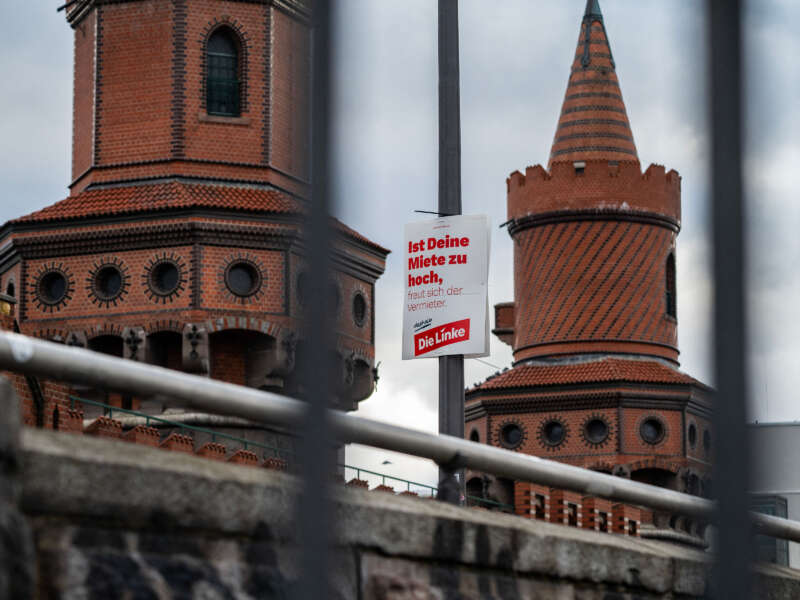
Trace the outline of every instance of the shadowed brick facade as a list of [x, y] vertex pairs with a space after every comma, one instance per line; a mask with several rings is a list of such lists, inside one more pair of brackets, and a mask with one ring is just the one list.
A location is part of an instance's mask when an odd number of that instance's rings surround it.
[[[303, 311], [318, 299], [304, 286], [305, 242], [302, 227], [309, 191], [310, 8], [305, 0], [79, 0], [67, 4], [67, 20], [75, 34], [72, 181], [68, 198], [6, 224], [0, 232], [0, 291], [14, 297], [16, 324], [26, 334], [254, 387], [302, 397], [303, 390], [296, 371], [296, 355], [303, 352]], [[335, 391], [339, 408], [351, 410], [372, 393], [376, 377], [374, 350], [374, 285], [383, 271], [388, 251], [337, 221], [330, 286], [335, 289], [336, 353], [332, 358], [339, 380]], [[234, 49], [236, 109], [224, 114], [208, 109], [211, 52], [208, 40], [222, 34]], [[76, 388], [74, 394], [128, 408], [160, 413], [159, 402]], [[49, 424], [54, 417], [48, 382], [39, 382], [45, 403], [27, 403], [26, 422]], [[220, 448], [209, 446], [204, 452], [217, 456]], [[33, 397], [28, 385], [21, 394]]]
[[[710, 429], [711, 389], [679, 370], [675, 286], [675, 245], [680, 226], [680, 175], [657, 164], [641, 169], [599, 3], [588, 1], [547, 168], [537, 165], [511, 174], [508, 180], [508, 231], [514, 243], [514, 301], [496, 305], [494, 334], [513, 348], [514, 366], [466, 391], [466, 436], [472, 440], [696, 494], [708, 494], [712, 437]], [[531, 493], [531, 484], [476, 477], [468, 481], [468, 492], [515, 505], [517, 514], [544, 515], [545, 503], [551, 520], [566, 521], [568, 503], [574, 515], [596, 515], [597, 500], [572, 497], [566, 505], [562, 490]], [[638, 535], [637, 522], [651, 517], [629, 507], [603, 507], [607, 528]], [[686, 533], [698, 533], [688, 523]]]

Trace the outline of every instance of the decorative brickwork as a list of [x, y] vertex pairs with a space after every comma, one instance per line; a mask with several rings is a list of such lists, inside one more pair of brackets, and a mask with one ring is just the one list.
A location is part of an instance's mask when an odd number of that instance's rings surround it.
[[[7, 223], [1, 240], [0, 286], [17, 294], [16, 325], [24, 333], [116, 356], [297, 396], [303, 395], [295, 355], [303, 340], [302, 313], [293, 308], [295, 269], [305, 262], [304, 222], [307, 209], [310, 72], [310, 13], [307, 3], [200, 0], [135, 0], [117, 1], [80, 0], [67, 6], [67, 18], [75, 33], [75, 90], [73, 120], [73, 177], [68, 198]], [[332, 218], [337, 235], [333, 251], [343, 273], [332, 273], [341, 297], [335, 345], [343, 382], [336, 388], [338, 405], [350, 411], [373, 392], [377, 377], [374, 352], [374, 283], [383, 271], [388, 250]], [[237, 115], [207, 114], [208, 39], [224, 27], [236, 39]], [[68, 389], [34, 378], [24, 378], [19, 388], [27, 397], [22, 409], [28, 424], [63, 428], [73, 420], [65, 405]], [[128, 409], [161, 412], [161, 403], [83, 388], [76, 395]], [[186, 438], [171, 436], [161, 442], [162, 447], [193, 451]], [[135, 428], [129, 436], [142, 443], [153, 443], [152, 437]], [[219, 457], [218, 447], [202, 445], [197, 452]], [[355, 316], [350, 299], [361, 298], [364, 306]]]
[[194, 450], [194, 443], [192, 438], [188, 436], [176, 433], [172, 433], [160, 442], [159, 447], [160, 447], [166, 450], [175, 451], [193, 454]]
[[122, 437], [125, 441], [147, 445], [149, 446], [158, 447], [160, 442], [160, 435], [157, 429], [141, 425], [137, 425], [124, 433]]
[[88, 435], [92, 435], [101, 437], [120, 438], [122, 437], [122, 426], [121, 422], [115, 420], [107, 417], [102, 416], [97, 418], [84, 428], [84, 433]]
[[[598, 1], [588, 2], [547, 167], [536, 165], [512, 173], [507, 180], [509, 233], [514, 242], [514, 301], [495, 305], [495, 335], [513, 348], [514, 364], [466, 391], [465, 434], [499, 447], [511, 447], [501, 434], [503, 424], [514, 423], [522, 433], [514, 450], [694, 494], [708, 493], [710, 463], [702, 442], [704, 431], [710, 446], [711, 389], [679, 370], [674, 255], [681, 219], [679, 174], [654, 164], [642, 172]], [[583, 498], [558, 490], [535, 492], [529, 483], [514, 482], [514, 504], [516, 513], [565, 523], [638, 535], [641, 517], [630, 507], [611, 508], [606, 501], [591, 497]], [[503, 480], [491, 479], [483, 488], [501, 485]]]

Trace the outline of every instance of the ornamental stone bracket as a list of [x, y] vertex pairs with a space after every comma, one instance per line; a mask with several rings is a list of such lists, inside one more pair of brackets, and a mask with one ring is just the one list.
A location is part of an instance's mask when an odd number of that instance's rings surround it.
[[65, 344], [68, 346], [83, 348], [87, 348], [87, 339], [85, 333], [81, 331], [75, 331], [68, 333], [65, 340]]
[[371, 361], [353, 351], [348, 354], [339, 353], [339, 371], [341, 377], [337, 391], [337, 395], [339, 399], [340, 408], [347, 411], [356, 410], [358, 403], [369, 397], [374, 391], [377, 381], [377, 367], [373, 366]]
[[144, 328], [140, 327], [125, 327], [122, 334], [123, 342], [123, 355], [125, 359], [144, 362], [147, 355], [147, 337]]
[[209, 338], [207, 330], [204, 325], [188, 323], [183, 329], [182, 336], [182, 358], [183, 370], [187, 372], [199, 374], [210, 374], [210, 368]]

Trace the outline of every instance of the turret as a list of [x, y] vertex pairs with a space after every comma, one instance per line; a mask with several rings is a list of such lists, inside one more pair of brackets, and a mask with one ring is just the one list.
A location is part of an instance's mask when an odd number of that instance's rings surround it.
[[674, 247], [680, 224], [680, 175], [657, 164], [642, 172], [598, 0], [588, 0], [547, 168], [537, 165], [511, 174], [508, 180], [508, 229], [515, 242], [515, 304], [498, 306], [496, 333], [513, 347], [515, 362], [593, 355], [653, 356], [677, 364], [677, 316], [675, 308]]

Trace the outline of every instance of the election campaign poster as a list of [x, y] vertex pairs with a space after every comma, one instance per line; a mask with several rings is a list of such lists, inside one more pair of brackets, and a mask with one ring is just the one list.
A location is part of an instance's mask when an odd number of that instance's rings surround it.
[[403, 359], [429, 358], [447, 355], [487, 356], [489, 352], [488, 277], [490, 229], [488, 216], [483, 215], [465, 215], [439, 218], [427, 221], [411, 223], [405, 226], [405, 286], [403, 332]]

